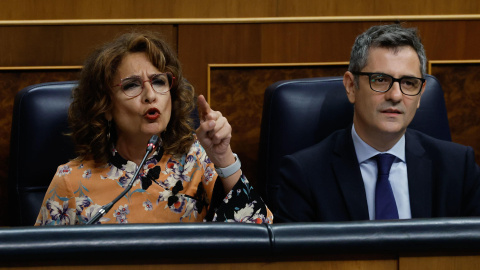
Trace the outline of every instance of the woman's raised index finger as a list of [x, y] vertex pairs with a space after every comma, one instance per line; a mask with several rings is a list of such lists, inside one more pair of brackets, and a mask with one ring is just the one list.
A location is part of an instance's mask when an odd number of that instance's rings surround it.
[[212, 111], [204, 96], [203, 95], [199, 95], [197, 100], [199, 113], [200, 115], [201, 120], [206, 120], [205, 117], [206, 115]]

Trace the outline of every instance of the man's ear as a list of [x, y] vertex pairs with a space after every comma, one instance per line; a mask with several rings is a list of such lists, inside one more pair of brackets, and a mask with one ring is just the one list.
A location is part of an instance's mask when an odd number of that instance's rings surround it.
[[355, 102], [355, 94], [356, 88], [354, 79], [354, 75], [350, 72], [348, 71], [344, 74], [343, 78], [343, 82], [346, 92], [348, 98], [350, 102], [350, 103], [354, 104]]

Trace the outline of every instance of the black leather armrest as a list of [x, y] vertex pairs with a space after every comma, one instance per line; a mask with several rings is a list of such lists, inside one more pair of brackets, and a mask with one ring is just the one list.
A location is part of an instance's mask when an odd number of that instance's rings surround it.
[[196, 224], [136, 224], [46, 227], [21, 227], [6, 229], [0, 229], [0, 261], [4, 262], [11, 261], [23, 262], [27, 257], [30, 261], [43, 261], [72, 260], [85, 263], [92, 262], [114, 262], [137, 261], [184, 262], [194, 259], [207, 259], [213, 261], [225, 258], [236, 258], [241, 260], [246, 258], [263, 257], [270, 253], [269, 231], [265, 225], [229, 223], [198, 223]]
[[418, 219], [391, 221], [377, 221], [314, 223], [300, 223], [278, 224], [271, 226], [273, 251], [276, 256], [300, 255], [307, 257], [322, 254], [396, 254], [438, 252], [480, 251], [480, 218], [441, 218], [439, 219]]

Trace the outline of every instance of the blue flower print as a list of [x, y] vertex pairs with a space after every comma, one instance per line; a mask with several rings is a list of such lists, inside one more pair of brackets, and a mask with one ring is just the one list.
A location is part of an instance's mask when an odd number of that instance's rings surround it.
[[239, 210], [234, 213], [234, 218], [232, 219], [227, 219], [226, 222], [235, 222], [252, 223], [256, 223], [258, 224], [268, 222], [268, 220], [264, 215], [260, 213], [262, 209], [258, 209], [255, 213], [254, 211], [255, 205], [257, 202], [255, 200], [250, 203], [247, 203], [244, 208], [239, 209]]
[[83, 210], [89, 206], [91, 202], [87, 196], [82, 196], [80, 197], [75, 197], [76, 203], [76, 211], [77, 215], [80, 215], [83, 211]]
[[82, 176], [84, 178], [89, 179], [91, 177], [92, 173], [91, 169], [86, 169], [88, 170], [85, 170]]
[[188, 155], [186, 158], [186, 163], [194, 163], [196, 160], [195, 156], [193, 155]]
[[42, 218], [43, 219], [37, 219], [37, 222], [35, 223], [40, 223], [41, 226], [49, 225], [54, 221], [50, 218], [49, 217], [49, 210], [44, 206], [42, 206], [40, 210], [40, 211]]
[[122, 205], [114, 212], [114, 216], [116, 219], [117, 223], [128, 223], [127, 217], [126, 217], [130, 212], [128, 208], [128, 205]]
[[56, 224], [61, 225], [73, 225], [75, 222], [75, 209], [69, 208], [68, 207], [68, 201], [64, 201], [62, 205], [61, 206], [59, 202], [51, 200], [48, 200], [46, 204], [48, 210], [49, 210], [52, 220], [56, 222]]
[[192, 169], [193, 169], [196, 164], [196, 160], [194, 156], [192, 155], [188, 155], [185, 161], [185, 163], [183, 167], [182, 175], [184, 176], [188, 176], [186, 177], [189, 181], [190, 180], [190, 176], [189, 178], [188, 175]]
[[232, 195], [233, 191], [230, 191], [226, 196], [223, 201], [227, 204], [232, 197]]
[[130, 178], [126, 176], [122, 176], [118, 181], [121, 187], [125, 188], [128, 185]]
[[119, 177], [123, 175], [123, 171], [120, 169], [112, 165], [111, 164], [110, 170], [107, 174], [107, 178], [110, 179], [115, 180], [119, 178]]
[[186, 202], [186, 208], [185, 212], [180, 219], [181, 223], [182, 222], [184, 218], [191, 217], [189, 216], [193, 213], [195, 219], [197, 218], [198, 214], [198, 210], [196, 207], [196, 200], [192, 198], [185, 198]]
[[125, 174], [129, 174], [133, 175], [137, 169], [138, 167], [136, 163], [131, 161], [127, 161], [127, 163], [122, 166], [122, 169], [127, 173]]
[[216, 173], [212, 167], [206, 167], [205, 170], [204, 175], [205, 183], [207, 184], [212, 181], [214, 176]]
[[63, 165], [65, 166], [61, 166], [58, 170], [57, 175], [59, 176], [63, 176], [71, 173], [72, 169], [67, 165]]
[[143, 201], [143, 205], [146, 211], [150, 211], [153, 210], [153, 204], [147, 199], [144, 203]]
[[180, 165], [177, 161], [171, 158], [170, 158], [166, 164], [165, 173], [173, 172], [171, 173], [176, 174], [178, 169], [179, 169]]
[[168, 176], [167, 180], [169, 180], [170, 185], [171, 183], [175, 184], [179, 181], [186, 182], [190, 182], [191, 179], [189, 175], [181, 174], [180, 175], [176, 174], [172, 174]]
[[[176, 197], [178, 197], [178, 200], [169, 207], [172, 212], [178, 213], [182, 213], [186, 205], [186, 201], [184, 197], [180, 195]], [[168, 205], [167, 206], [168, 208]]]

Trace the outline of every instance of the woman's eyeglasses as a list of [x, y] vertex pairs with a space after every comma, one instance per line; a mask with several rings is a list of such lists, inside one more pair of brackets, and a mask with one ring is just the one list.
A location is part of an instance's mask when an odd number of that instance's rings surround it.
[[167, 93], [172, 88], [173, 82], [175, 78], [172, 73], [168, 72], [160, 73], [151, 75], [149, 80], [144, 80], [139, 76], [132, 76], [121, 80], [121, 83], [113, 86], [114, 87], [120, 87], [124, 94], [130, 97], [135, 97], [139, 95], [143, 92], [145, 82], [149, 82], [154, 91], [158, 93], [163, 95]]

